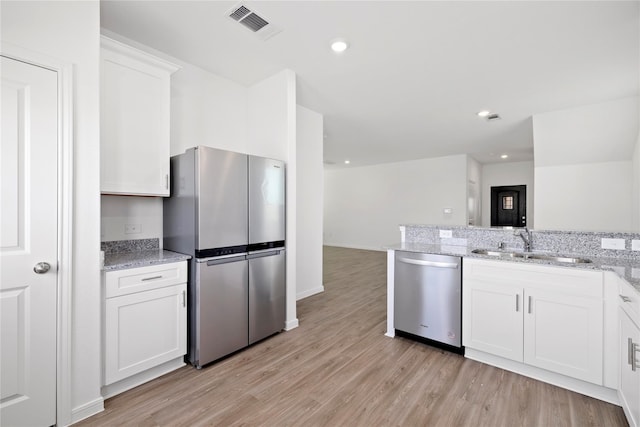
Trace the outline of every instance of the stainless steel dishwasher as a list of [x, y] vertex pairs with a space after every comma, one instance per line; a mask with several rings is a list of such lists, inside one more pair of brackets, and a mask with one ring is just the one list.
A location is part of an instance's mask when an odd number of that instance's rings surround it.
[[461, 336], [462, 274], [461, 257], [400, 251], [396, 251], [394, 273], [394, 326], [396, 331], [427, 339], [432, 343], [450, 350], [462, 353]]

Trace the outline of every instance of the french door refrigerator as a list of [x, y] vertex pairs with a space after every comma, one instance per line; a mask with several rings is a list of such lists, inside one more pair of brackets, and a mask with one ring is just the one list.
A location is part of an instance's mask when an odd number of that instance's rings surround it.
[[269, 336], [283, 329], [285, 319], [285, 164], [281, 161], [206, 147], [198, 146], [171, 158], [171, 197], [164, 199], [164, 248], [191, 255], [190, 265], [188, 335], [188, 361], [198, 368]]

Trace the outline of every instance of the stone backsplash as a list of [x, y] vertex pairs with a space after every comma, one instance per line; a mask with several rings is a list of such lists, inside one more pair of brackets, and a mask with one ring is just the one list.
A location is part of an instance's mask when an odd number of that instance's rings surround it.
[[147, 239], [125, 240], [101, 242], [101, 250], [105, 252], [105, 254], [137, 252], [142, 251], [159, 249], [159, 238], [151, 238]]
[[[603, 257], [616, 257], [631, 258], [640, 260], [640, 250], [631, 250], [633, 240], [640, 240], [640, 233], [596, 232], [556, 231], [544, 231], [532, 230], [532, 251], [548, 252], [566, 254], [576, 254]], [[497, 249], [502, 242], [505, 249], [522, 251], [524, 247], [523, 240], [517, 235], [524, 229], [518, 228], [509, 229], [499, 228], [455, 226], [421, 225], [410, 224], [400, 226], [404, 242], [410, 242], [430, 244], [457, 245], [478, 248]], [[625, 250], [602, 249], [601, 244], [603, 238], [625, 239]], [[451, 230], [452, 238], [440, 238], [440, 230]]]

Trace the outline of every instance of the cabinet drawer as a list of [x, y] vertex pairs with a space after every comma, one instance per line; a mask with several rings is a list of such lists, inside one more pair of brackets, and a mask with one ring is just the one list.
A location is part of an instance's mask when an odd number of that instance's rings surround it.
[[603, 273], [599, 271], [593, 271], [578, 269], [570, 267], [551, 266], [503, 261], [480, 260], [465, 258], [463, 265], [463, 278], [475, 279], [492, 283], [514, 284], [530, 288], [541, 289], [586, 297], [603, 298]]
[[640, 326], [640, 294], [629, 284], [625, 280], [619, 279], [619, 287], [620, 305], [624, 311], [628, 314], [629, 318], [635, 323]]
[[155, 289], [187, 282], [187, 262], [180, 262], [149, 266], [105, 272], [105, 297], [110, 298]]

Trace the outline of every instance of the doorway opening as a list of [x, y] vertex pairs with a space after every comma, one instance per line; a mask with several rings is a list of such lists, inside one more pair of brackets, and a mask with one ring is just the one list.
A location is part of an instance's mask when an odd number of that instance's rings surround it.
[[526, 185], [518, 185], [516, 186], [503, 186], [491, 187], [491, 226], [502, 226], [523, 227], [527, 227], [526, 208]]

